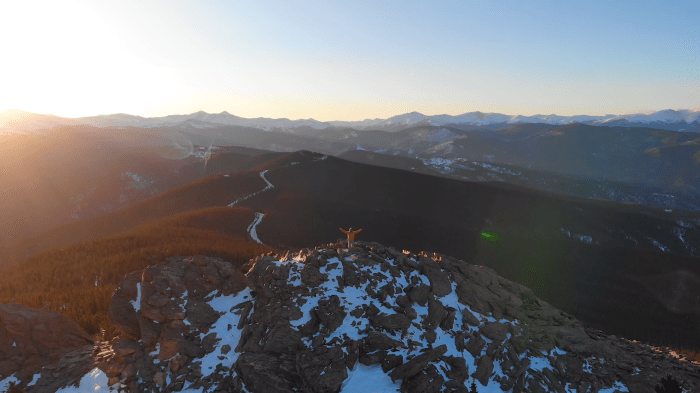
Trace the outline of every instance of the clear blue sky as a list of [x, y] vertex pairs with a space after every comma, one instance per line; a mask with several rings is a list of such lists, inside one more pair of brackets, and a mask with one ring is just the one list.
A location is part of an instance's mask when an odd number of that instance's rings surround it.
[[69, 117], [121, 113], [151, 117], [180, 113], [225, 111], [244, 117], [314, 118], [320, 120], [356, 120], [391, 116], [416, 110], [425, 114], [457, 114], [474, 111], [514, 114], [620, 114], [667, 109], [695, 109], [700, 108], [700, 1], [675, 2], [647, 1], [541, 1], [537, 2], [397, 1], [73, 1], [5, 2], [0, 6], [0, 110], [14, 108]]

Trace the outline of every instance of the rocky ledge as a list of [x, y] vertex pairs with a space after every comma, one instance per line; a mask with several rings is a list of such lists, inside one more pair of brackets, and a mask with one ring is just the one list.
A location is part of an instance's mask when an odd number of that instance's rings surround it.
[[0, 391], [4, 391], [9, 383], [13, 382], [37, 391], [50, 392], [55, 391], [64, 384], [79, 380], [94, 362], [93, 351], [98, 347], [87, 333], [74, 321], [58, 313], [44, 310], [28, 308], [19, 304], [0, 304]]
[[107, 360], [97, 362], [107, 386], [127, 392], [328, 392], [383, 391], [422, 392], [466, 392], [473, 381], [479, 392], [652, 392], [663, 376], [672, 375], [687, 392], [700, 390], [700, 365], [671, 356], [668, 352], [585, 328], [578, 320], [535, 297], [528, 288], [502, 278], [488, 267], [472, 265], [445, 255], [400, 251], [374, 243], [359, 242], [349, 250], [338, 244], [255, 258], [244, 268], [245, 274], [220, 259], [204, 257], [170, 258], [168, 262], [128, 275], [113, 296], [109, 317], [123, 332], [123, 338], [113, 344]]

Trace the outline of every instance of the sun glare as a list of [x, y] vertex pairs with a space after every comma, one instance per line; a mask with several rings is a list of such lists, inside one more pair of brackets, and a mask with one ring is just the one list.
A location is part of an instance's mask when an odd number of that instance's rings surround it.
[[3, 20], [0, 24], [0, 36], [7, 38], [3, 44], [4, 60], [0, 69], [0, 77], [3, 93], [0, 97], [0, 108], [18, 108], [39, 113], [51, 113], [71, 117], [101, 114], [102, 108], [119, 108], [120, 112], [139, 113], [155, 99], [154, 92], [163, 93], [171, 83], [172, 76], [168, 69], [154, 65], [135, 55], [113, 21], [107, 18], [108, 13], [95, 9], [100, 3], [85, 4], [73, 1], [36, 3], [12, 2], [2, 7]]

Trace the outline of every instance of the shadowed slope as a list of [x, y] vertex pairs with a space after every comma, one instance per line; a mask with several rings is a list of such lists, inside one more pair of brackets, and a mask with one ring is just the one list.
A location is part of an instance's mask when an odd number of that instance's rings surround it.
[[[490, 266], [507, 278], [527, 285], [540, 297], [586, 322], [613, 333], [654, 342], [696, 347], [696, 327], [700, 324], [700, 301], [694, 298], [683, 314], [665, 307], [662, 298], [625, 276], [643, 277], [644, 272], [658, 268], [665, 272], [683, 269], [700, 276], [700, 259], [688, 256], [700, 247], [695, 238], [700, 238], [698, 228], [689, 221], [700, 218], [696, 213], [682, 212], [671, 215], [659, 209], [569, 197], [502, 184], [461, 182], [392, 169], [375, 167], [329, 157], [325, 160], [305, 162], [271, 170], [265, 176], [276, 187], [240, 204], [266, 214], [256, 231], [265, 244], [303, 248], [343, 237], [337, 227], [363, 228], [358, 238], [393, 244], [407, 249], [411, 246], [454, 255], [467, 261]], [[653, 316], [637, 305], [640, 297], [656, 311]], [[482, 234], [495, 234], [489, 239]]]

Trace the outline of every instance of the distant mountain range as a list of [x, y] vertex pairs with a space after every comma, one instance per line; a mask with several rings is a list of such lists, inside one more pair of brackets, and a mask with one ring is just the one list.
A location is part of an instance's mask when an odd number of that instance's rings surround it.
[[125, 114], [116, 114], [74, 118], [67, 118], [46, 114], [37, 114], [15, 109], [0, 113], [0, 134], [9, 132], [18, 133], [52, 128], [57, 126], [84, 125], [99, 127], [133, 127], [146, 128], [169, 127], [179, 125], [191, 128], [213, 128], [223, 126], [239, 126], [257, 128], [265, 130], [292, 130], [302, 127], [310, 127], [315, 129], [338, 128], [351, 128], [359, 130], [396, 128], [422, 124], [437, 126], [454, 124], [459, 125], [481, 126], [493, 129], [499, 129], [516, 124], [529, 123], [540, 123], [554, 125], [579, 124], [609, 126], [636, 127], [645, 127], [677, 131], [700, 132], [700, 110], [674, 110], [668, 109], [649, 114], [637, 113], [638, 114], [593, 116], [586, 115], [562, 116], [554, 114], [529, 116], [494, 113], [470, 112], [455, 116], [443, 114], [430, 116], [415, 112], [394, 116], [387, 119], [368, 119], [360, 121], [335, 121], [323, 122], [312, 119], [291, 120], [284, 118], [279, 119], [263, 118], [244, 118], [224, 112], [213, 114], [201, 111], [187, 115], [173, 115], [149, 118]]

